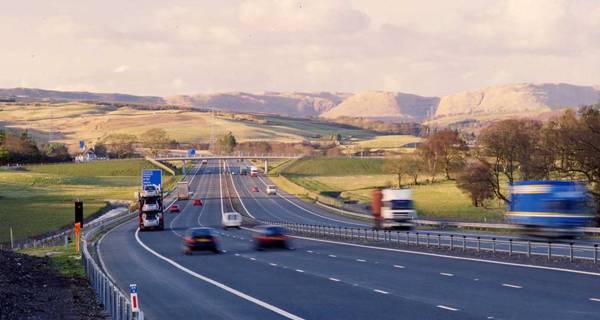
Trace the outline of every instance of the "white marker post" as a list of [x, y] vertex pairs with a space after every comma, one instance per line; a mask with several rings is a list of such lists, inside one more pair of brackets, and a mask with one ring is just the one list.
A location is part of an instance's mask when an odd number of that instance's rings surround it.
[[13, 230], [11, 226], [10, 229], [10, 236], [11, 250], [15, 249], [14, 248]]
[[130, 301], [132, 314], [134, 319], [135, 319], [139, 318], [137, 316], [140, 312], [138, 296], [137, 295], [137, 285], [135, 284], [130, 284]]

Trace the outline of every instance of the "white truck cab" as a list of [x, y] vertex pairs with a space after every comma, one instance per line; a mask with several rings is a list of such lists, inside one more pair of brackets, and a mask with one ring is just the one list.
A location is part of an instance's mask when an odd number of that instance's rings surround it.
[[242, 218], [242, 216], [237, 212], [226, 212], [222, 214], [222, 223], [224, 228], [226, 229], [231, 227], [240, 228], [241, 228]]
[[416, 218], [417, 214], [413, 204], [412, 195], [412, 189], [384, 189], [382, 192], [382, 204], [381, 208], [382, 228], [412, 228], [413, 224], [412, 220]]

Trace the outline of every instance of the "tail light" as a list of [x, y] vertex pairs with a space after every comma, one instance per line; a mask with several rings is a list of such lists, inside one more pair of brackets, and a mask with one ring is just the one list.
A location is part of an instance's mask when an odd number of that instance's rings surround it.
[[194, 242], [193, 238], [189, 237], [185, 237], [187, 238], [184, 238], [184, 241], [189, 244], [195, 243]]

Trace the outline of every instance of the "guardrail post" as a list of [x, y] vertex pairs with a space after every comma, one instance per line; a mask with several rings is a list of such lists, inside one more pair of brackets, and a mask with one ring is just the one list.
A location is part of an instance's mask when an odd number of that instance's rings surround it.
[[480, 236], [477, 236], [477, 252], [480, 253], [480, 242], [481, 242], [480, 240]]
[[466, 237], [465, 235], [461, 236], [463, 237], [463, 241], [462, 245], [463, 243], [462, 249], [463, 253], [466, 249]]
[[598, 261], [598, 244], [594, 244], [594, 263], [597, 263]]
[[529, 239], [527, 242], [528, 249], [527, 247], [527, 257], [531, 257], [531, 242]]
[[437, 237], [437, 244], [438, 248], [441, 248], [441, 234], [438, 234]]
[[512, 245], [513, 241], [511, 237], [509, 240], [509, 256], [512, 256]]
[[416, 232], [416, 246], [419, 246], [419, 234], [420, 233]]
[[426, 233], [426, 247], [429, 248], [430, 244], [430, 234], [428, 233]]
[[548, 249], [547, 256], [548, 260], [551, 260], [551, 242], [548, 242]]
[[454, 246], [453, 239], [454, 236], [451, 234], [450, 237], [450, 250], [452, 251]]
[[572, 241], [569, 245], [570, 255], [570, 262], [573, 262], [573, 245]]
[[397, 240], [397, 245], [399, 245], [400, 244], [399, 231], [396, 231], [396, 235], [397, 237], [396, 242]]
[[496, 252], [496, 238], [494, 237], [492, 239], [493, 249], [493, 253], [495, 256]]
[[409, 246], [410, 246], [409, 232], [407, 230], [406, 235], [406, 245]]
[[344, 238], [347, 239], [348, 237], [348, 228], [346, 227], [344, 227]]

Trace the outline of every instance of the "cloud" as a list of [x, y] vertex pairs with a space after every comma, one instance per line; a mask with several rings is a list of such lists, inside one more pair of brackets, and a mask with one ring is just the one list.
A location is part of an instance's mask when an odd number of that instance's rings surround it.
[[122, 73], [127, 71], [131, 69], [132, 68], [128, 65], [121, 65], [117, 67], [112, 71], [115, 73]]

